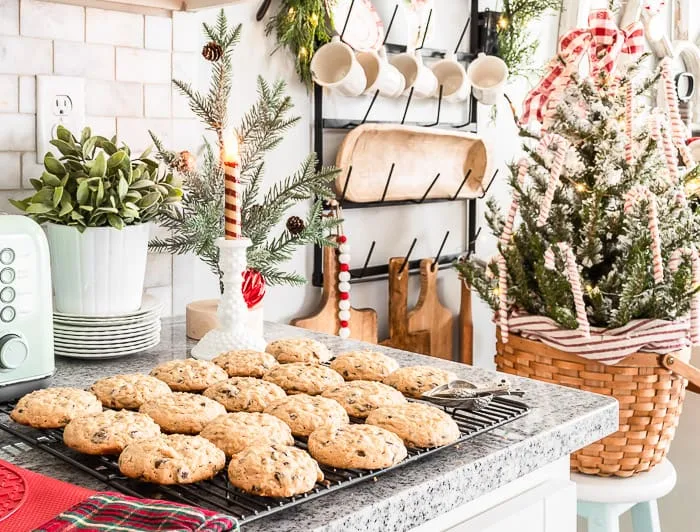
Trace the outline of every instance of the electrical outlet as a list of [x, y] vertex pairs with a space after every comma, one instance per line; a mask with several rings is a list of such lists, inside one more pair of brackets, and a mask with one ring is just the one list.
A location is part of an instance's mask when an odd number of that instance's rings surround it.
[[36, 131], [37, 163], [42, 164], [46, 152], [50, 151], [58, 157], [60, 153], [49, 141], [55, 137], [58, 126], [62, 125], [78, 135], [85, 124], [85, 91], [83, 78], [60, 76], [43, 76], [37, 76], [36, 85], [37, 117]]

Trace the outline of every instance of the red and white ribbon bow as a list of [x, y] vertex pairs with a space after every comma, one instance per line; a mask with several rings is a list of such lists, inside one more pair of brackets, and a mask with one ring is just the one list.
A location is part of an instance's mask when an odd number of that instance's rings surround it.
[[635, 22], [623, 30], [619, 29], [613, 19], [613, 14], [608, 10], [594, 10], [589, 16], [589, 29], [575, 29], [562, 36], [559, 42], [558, 53], [547, 66], [547, 73], [538, 84], [527, 96], [523, 105], [522, 123], [526, 124], [534, 117], [536, 121], [543, 122], [547, 108], [555, 106], [559, 98], [564, 91], [584, 54], [588, 52], [591, 67], [590, 72], [592, 77], [597, 78], [603, 70], [607, 75], [612, 73], [620, 55], [637, 56], [643, 51], [643, 25], [639, 22]]

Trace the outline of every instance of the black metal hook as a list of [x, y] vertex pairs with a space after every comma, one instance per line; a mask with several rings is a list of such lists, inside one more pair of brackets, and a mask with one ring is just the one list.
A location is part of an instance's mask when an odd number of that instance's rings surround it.
[[358, 277], [356, 278], [363, 278], [365, 274], [367, 268], [376, 245], [376, 241], [372, 241], [369, 251], [367, 255], [360, 273]]
[[471, 15], [467, 20], [465, 25], [460, 35], [459, 39], [455, 48], [454, 53], [456, 55], [468, 29], [471, 21]]
[[410, 256], [412, 253], [417, 242], [417, 238], [414, 238], [414, 239], [407, 253], [404, 258], [404, 260], [399, 270], [399, 274], [403, 273], [403, 272], [407, 265], [409, 260]]
[[350, 5], [346, 19], [344, 23], [343, 28], [340, 35], [340, 40], [344, 42], [344, 34], [346, 30], [353, 10], [355, 2], [355, 0], [352, 0]]
[[449, 229], [445, 235], [438, 251], [431, 265], [431, 271], [435, 271], [436, 266], [438, 265], [439, 261], [441, 255], [447, 240], [450, 233]]
[[428, 124], [423, 124], [422, 127], [432, 127], [436, 126], [440, 123], [441, 107], [442, 102], [443, 98], [443, 90], [444, 88], [442, 84], [439, 87], [438, 105], [437, 110], [437, 116], [435, 122]]
[[395, 19], [399, 6], [397, 2], [394, 9], [389, 23], [387, 27], [386, 26], [384, 41], [383, 39], [382, 45], [386, 44], [389, 34], [393, 26]]
[[389, 187], [393, 174], [395, 167], [395, 163], [392, 163], [390, 170], [381, 198], [380, 203], [384, 203]]
[[426, 199], [431, 190], [437, 181], [441, 174], [437, 172], [437, 174], [430, 184], [429, 186], [424, 193], [420, 200], [414, 200], [414, 202], [418, 204], [422, 204]]
[[482, 228], [483, 227], [479, 227], [475, 234], [474, 238], [469, 242], [469, 248], [467, 252], [466, 259], [467, 260], [469, 259], [475, 250], [475, 244], [481, 232]]
[[414, 88], [413, 85], [410, 89], [406, 105], [404, 111], [403, 116], [401, 121], [401, 125], [404, 125], [407, 115], [408, 110], [410, 106], [414, 92]]
[[451, 201], [453, 201], [457, 199], [462, 189], [466, 183], [472, 171], [471, 167], [467, 172], [464, 178], [459, 187], [454, 195], [451, 199]]
[[339, 203], [341, 207], [344, 202], [352, 173], [353, 169], [353, 165], [350, 165], [348, 169], [348, 174], [347, 172], [346, 180], [344, 184], [341, 196], [339, 199]]
[[432, 7], [429, 11], [429, 13], [426, 24], [425, 30], [420, 47], [416, 48], [416, 51], [421, 50], [424, 48], [425, 43], [426, 39], [429, 29], [432, 17], [433, 11]]
[[496, 170], [493, 175], [486, 188], [484, 189], [482, 186], [482, 193], [479, 197], [479, 199], [483, 199], [485, 197], [493, 183], [495, 179], [498, 174], [500, 169], [496, 169]]

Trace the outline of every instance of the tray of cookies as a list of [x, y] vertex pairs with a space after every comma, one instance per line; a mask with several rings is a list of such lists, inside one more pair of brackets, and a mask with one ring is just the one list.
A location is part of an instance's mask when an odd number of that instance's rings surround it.
[[376, 477], [525, 416], [529, 410], [525, 403], [497, 394], [479, 411], [439, 406], [424, 401], [424, 394], [458, 380], [455, 374], [429, 366], [400, 367], [396, 361], [380, 352], [362, 351], [333, 355], [327, 347], [315, 340], [294, 338], [272, 342], [264, 353], [245, 351], [226, 352], [210, 362], [191, 359], [170, 361], [153, 368], [150, 375], [132, 374], [101, 378], [86, 390], [75, 388], [50, 388], [33, 392], [16, 402], [0, 404], [0, 410], [18, 424], [0, 422], [0, 428], [45, 451], [127, 495], [166, 499], [228, 513], [244, 524], [289, 507]]

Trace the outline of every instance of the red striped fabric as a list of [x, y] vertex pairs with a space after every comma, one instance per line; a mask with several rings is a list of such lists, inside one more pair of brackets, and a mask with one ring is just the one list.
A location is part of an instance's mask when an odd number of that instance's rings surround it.
[[543, 316], [536, 316], [514, 311], [510, 316], [508, 322], [510, 331], [528, 339], [538, 340], [554, 348], [605, 364], [616, 364], [626, 357], [639, 351], [644, 351], [663, 354], [682, 350], [691, 347], [690, 334], [690, 321], [686, 318], [676, 321], [653, 319], [634, 320], [622, 327], [611, 329], [596, 327], [590, 327], [590, 337], [577, 330], [564, 329], [551, 319]]

